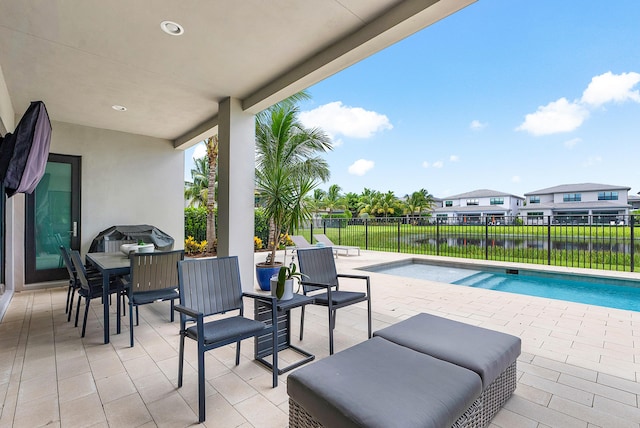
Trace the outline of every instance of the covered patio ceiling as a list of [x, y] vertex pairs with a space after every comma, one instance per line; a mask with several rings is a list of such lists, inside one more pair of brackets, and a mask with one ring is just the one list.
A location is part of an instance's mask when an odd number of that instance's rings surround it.
[[[51, 120], [172, 140], [176, 148], [185, 148], [209, 135], [217, 125], [218, 103], [226, 97], [240, 99], [244, 110], [254, 113], [335, 73], [461, 9], [476, 0], [334, 0], [312, 1], [280, 0], [244, 0], [240, 2], [204, 0], [179, 1], [171, 0], [138, 1], [122, 0], [49, 1], [29, 0], [0, 0], [0, 69], [4, 76], [15, 114], [21, 116], [33, 99], [45, 101]], [[184, 34], [176, 36], [163, 33], [160, 23], [168, 19], [184, 26]], [[114, 105], [126, 106], [126, 112], [113, 110]]]

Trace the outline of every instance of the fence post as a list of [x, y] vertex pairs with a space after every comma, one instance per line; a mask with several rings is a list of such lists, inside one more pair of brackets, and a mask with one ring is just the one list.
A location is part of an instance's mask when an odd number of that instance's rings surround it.
[[489, 252], [488, 239], [489, 233], [488, 235], [489, 217], [487, 216], [485, 216], [485, 260], [487, 260], [489, 259], [488, 254]]
[[366, 218], [364, 219], [365, 227], [365, 249], [368, 250], [369, 248], [368, 244], [369, 240], [368, 229], [368, 219]]
[[436, 255], [439, 255], [439, 227], [440, 221], [436, 216]]
[[547, 261], [548, 265], [551, 265], [551, 250], [552, 252], [551, 243], [551, 216], [547, 216], [547, 245], [548, 249], [547, 253], [548, 253], [547, 257]]
[[397, 252], [400, 253], [401, 251], [401, 225], [402, 219], [400, 218], [398, 219], [397, 236]]
[[632, 272], [636, 271], [634, 270], [635, 264], [634, 265], [635, 250], [634, 227], [635, 220], [635, 216], [634, 215], [630, 215], [629, 219], [630, 231], [630, 257], [631, 255], [630, 268], [631, 272]]
[[312, 243], [313, 241], [313, 236], [314, 222], [312, 218], [312, 221], [309, 223], [311, 224], [310, 231], [310, 237], [309, 242]]

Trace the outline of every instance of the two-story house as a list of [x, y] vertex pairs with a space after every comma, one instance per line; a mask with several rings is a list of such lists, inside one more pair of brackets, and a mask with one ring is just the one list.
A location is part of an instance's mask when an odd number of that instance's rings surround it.
[[504, 224], [511, 221], [519, 213], [519, 209], [524, 205], [524, 198], [515, 195], [488, 189], [480, 189], [473, 191], [447, 197], [442, 199], [442, 206], [434, 208], [433, 212], [436, 218], [451, 223], [452, 221], [461, 224], [479, 224], [487, 222], [494, 224]]
[[581, 183], [579, 184], [566, 184], [538, 190], [533, 192], [525, 193], [526, 205], [520, 209], [520, 214], [525, 224], [539, 224], [546, 223], [548, 217], [553, 224], [587, 224], [591, 223], [598, 224], [619, 224], [623, 223], [631, 208], [628, 202], [628, 193], [631, 187], [590, 183]]

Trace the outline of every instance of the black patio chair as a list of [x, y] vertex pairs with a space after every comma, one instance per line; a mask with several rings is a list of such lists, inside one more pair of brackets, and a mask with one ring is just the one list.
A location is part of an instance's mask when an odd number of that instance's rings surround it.
[[[80, 255], [78, 251], [72, 250], [70, 254], [72, 262], [76, 272], [79, 283], [78, 294], [79, 296], [76, 310], [75, 327], [77, 327], [81, 300], [80, 297], [85, 298], [85, 309], [81, 337], [85, 337], [86, 326], [90, 302], [96, 298], [102, 298], [103, 294], [102, 276], [88, 276]], [[122, 281], [113, 279], [110, 283], [109, 294], [116, 294], [117, 308], [117, 333], [119, 334], [121, 330], [121, 323], [120, 319], [121, 311], [121, 303], [120, 296], [123, 296], [125, 292], [125, 287]], [[103, 304], [108, 304], [108, 302], [103, 302]]]
[[[60, 245], [59, 249], [62, 261], [69, 274], [69, 286], [67, 296], [65, 311], [67, 314], [67, 322], [69, 322], [72, 314], [74, 298], [75, 298], [75, 294], [80, 287], [80, 285], [76, 271], [71, 259], [69, 251], [64, 245]], [[92, 268], [84, 267], [88, 277], [98, 276], [100, 275], [98, 271]]]
[[[336, 269], [333, 250], [330, 246], [310, 249], [299, 249], [297, 253], [300, 271], [304, 274], [301, 284], [304, 295], [312, 295], [315, 299], [313, 304], [327, 307], [329, 316], [329, 342], [330, 356], [334, 350], [333, 341], [333, 330], [335, 329], [336, 311], [341, 308], [366, 301], [368, 314], [368, 338], [372, 337], [370, 287], [370, 276], [360, 275], [338, 274]], [[366, 281], [366, 292], [343, 291], [339, 289], [339, 278], [360, 279]], [[305, 308], [303, 305], [301, 314], [300, 341], [303, 337]]]
[[[236, 366], [240, 361], [240, 342], [245, 339], [269, 334], [273, 348], [272, 385], [276, 388], [278, 379], [277, 302], [275, 297], [248, 293], [242, 291], [238, 261], [237, 256], [206, 259], [185, 260], [178, 263], [180, 304], [175, 306], [175, 310], [180, 312], [180, 340], [178, 382], [178, 387], [182, 387], [185, 337], [196, 340], [198, 349], [199, 422], [205, 422], [205, 351], [236, 342]], [[244, 317], [243, 296], [268, 302], [271, 308], [271, 325]], [[211, 321], [204, 321], [205, 316], [226, 314], [225, 318], [217, 318]], [[195, 322], [194, 326], [187, 327], [187, 322]], [[237, 311], [238, 315], [232, 315]]]
[[139, 306], [160, 301], [170, 301], [170, 321], [174, 322], [174, 301], [179, 298], [178, 287], [178, 277], [177, 270], [178, 262], [184, 259], [184, 250], [175, 250], [177, 251], [146, 253], [130, 253], [131, 267], [127, 290], [127, 295], [129, 303], [130, 337], [130, 347], [134, 346], [133, 310], [135, 306], [136, 318], [136, 325], [139, 325]]

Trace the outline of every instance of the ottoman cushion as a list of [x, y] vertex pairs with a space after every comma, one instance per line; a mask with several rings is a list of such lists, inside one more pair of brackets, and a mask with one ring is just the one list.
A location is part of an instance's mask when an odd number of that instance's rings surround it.
[[333, 428], [344, 427], [431, 427], [435, 428], [450, 427], [480, 395], [482, 391], [481, 381], [478, 375], [471, 371], [379, 338], [373, 338], [297, 370], [287, 377], [288, 395], [324, 426]]
[[414, 350], [474, 371], [481, 377], [484, 389], [491, 384], [503, 371], [515, 361], [521, 352], [521, 341], [519, 337], [455, 321], [425, 313], [421, 313], [384, 329], [374, 332], [374, 336], [378, 336]]

